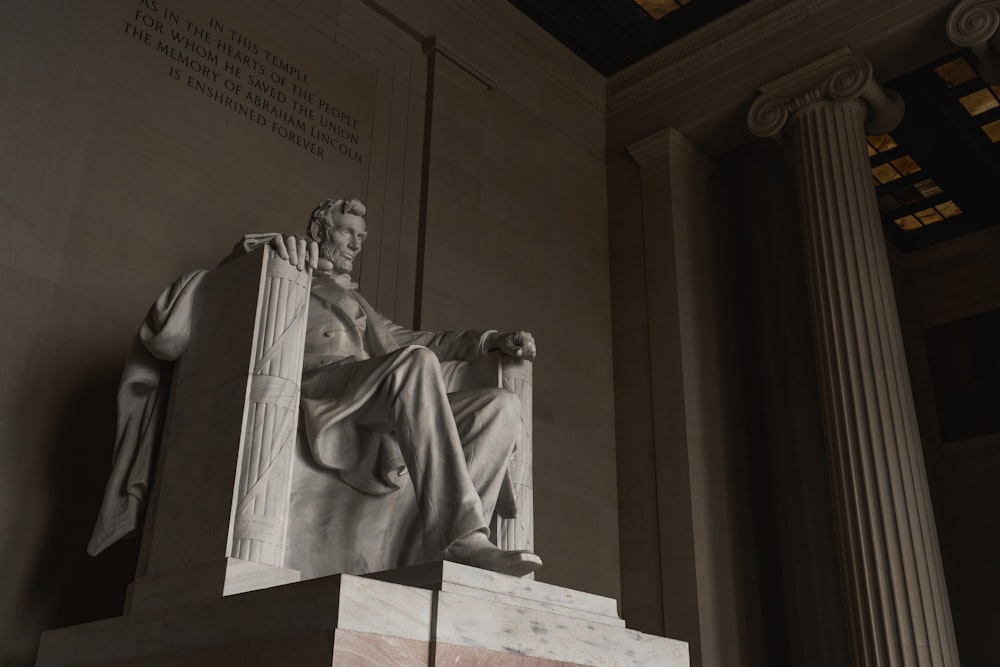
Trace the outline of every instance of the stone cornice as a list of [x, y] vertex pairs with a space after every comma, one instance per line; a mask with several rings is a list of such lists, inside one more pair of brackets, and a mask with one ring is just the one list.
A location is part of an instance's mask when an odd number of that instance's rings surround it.
[[1000, 83], [1000, 55], [997, 51], [997, 33], [1000, 26], [1000, 0], [962, 0], [950, 12], [947, 23], [947, 33], [950, 40], [958, 46], [969, 48], [975, 53], [979, 61], [979, 73], [982, 78], [990, 83], [996, 84]]
[[525, 38], [520, 31], [513, 28], [498, 16], [495, 9], [491, 9], [496, 0], [447, 0], [451, 5], [482, 25], [513, 49], [538, 66], [567, 89], [592, 107], [603, 113], [606, 105], [606, 92], [604, 86], [588, 86], [566, 68], [562, 66]]
[[669, 127], [658, 131], [653, 134], [631, 144], [626, 149], [641, 169], [655, 163], [669, 158], [672, 143], [684, 138], [676, 129]]
[[750, 108], [747, 119], [748, 129], [757, 136], [770, 137], [779, 133], [794, 114], [807, 106], [826, 100], [837, 101], [863, 100], [868, 106], [868, 126], [872, 132], [887, 132], [893, 129], [903, 117], [903, 102], [896, 92], [884, 90], [873, 78], [872, 64], [866, 59], [845, 47], [759, 88], [760, 94]]
[[629, 107], [658, 93], [663, 89], [728, 56], [744, 49], [756, 42], [782, 30], [836, 3], [839, 0], [755, 0], [739, 8], [681, 40], [661, 50], [609, 79], [607, 112], [612, 113]]

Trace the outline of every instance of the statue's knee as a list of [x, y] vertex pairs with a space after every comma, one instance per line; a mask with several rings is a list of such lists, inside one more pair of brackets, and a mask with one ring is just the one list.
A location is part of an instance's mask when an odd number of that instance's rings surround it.
[[519, 397], [512, 392], [504, 388], [493, 388], [489, 390], [490, 394], [490, 403], [501, 415], [512, 420], [519, 420], [521, 412], [521, 403]]
[[440, 362], [437, 356], [428, 347], [414, 345], [407, 348], [406, 357], [406, 363], [414, 367], [425, 369], [440, 368]]

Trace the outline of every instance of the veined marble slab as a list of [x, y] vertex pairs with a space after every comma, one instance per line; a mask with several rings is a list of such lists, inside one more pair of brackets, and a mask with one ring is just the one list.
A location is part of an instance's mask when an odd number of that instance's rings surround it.
[[493, 600], [503, 595], [506, 603], [527, 606], [534, 606], [528, 603], [538, 603], [551, 612], [554, 608], [586, 614], [599, 622], [625, 627], [618, 615], [617, 603], [615, 599], [534, 581], [526, 578], [517, 578], [447, 561], [437, 561], [415, 566], [368, 574], [364, 576], [385, 581], [445, 592], [453, 592]]
[[179, 664], [189, 667], [378, 664], [378, 655], [393, 665], [443, 664], [453, 659], [463, 663], [536, 667], [562, 665], [655, 665], [665, 667], [689, 667], [687, 643], [625, 629], [612, 599], [445, 562], [440, 562], [366, 576], [338, 575], [134, 614], [43, 633], [37, 664], [41, 667], [72, 665], [103, 665], [111, 667], [156, 667]]
[[571, 617], [557, 612], [539, 612], [521, 607], [494, 603], [477, 597], [441, 592], [437, 597], [435, 639], [440, 642], [507, 653], [602, 667], [617, 665], [656, 665], [662, 667], [687, 667], [689, 663], [688, 647], [686, 642], [648, 635], [628, 629]]
[[434, 636], [435, 642], [584, 665], [656, 665], [666, 667], [686, 667], [689, 663], [688, 643], [627, 630], [617, 613], [617, 602], [613, 599], [520, 578], [512, 577], [445, 561], [441, 561], [366, 576], [437, 591]]

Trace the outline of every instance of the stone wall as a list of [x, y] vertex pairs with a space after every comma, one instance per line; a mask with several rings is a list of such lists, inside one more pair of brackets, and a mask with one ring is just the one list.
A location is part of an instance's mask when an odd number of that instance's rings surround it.
[[370, 237], [360, 264], [361, 290], [398, 322], [433, 328], [480, 326], [533, 329], [541, 351], [535, 370], [535, 544], [547, 563], [537, 579], [609, 596], [619, 595], [603, 119], [604, 80], [507, 4], [468, 0], [283, 0], [277, 1], [107, 0], [80, 7], [56, 0], [15, 0], [0, 9], [0, 230], [0, 306], [3, 310], [0, 394], [0, 568], [0, 660], [30, 662], [40, 630], [118, 614], [135, 563], [137, 543], [128, 541], [93, 559], [83, 553], [109, 467], [115, 424], [115, 392], [122, 359], [144, 311], [163, 286], [186, 269], [213, 266], [246, 231], [299, 231], [314, 202], [331, 195], [357, 195], [369, 205]]

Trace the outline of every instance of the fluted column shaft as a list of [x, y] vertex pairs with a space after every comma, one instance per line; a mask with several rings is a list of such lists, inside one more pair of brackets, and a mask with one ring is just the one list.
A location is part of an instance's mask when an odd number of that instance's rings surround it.
[[896, 306], [865, 143], [865, 122], [880, 114], [882, 122], [893, 114], [875, 106], [895, 101], [873, 85], [869, 63], [846, 50], [766, 87], [751, 113], [751, 130], [763, 107], [778, 98], [786, 116], [770, 134], [782, 129], [790, 135], [797, 175], [822, 399], [853, 642], [854, 662], [858, 665], [955, 665], [959, 663]]

